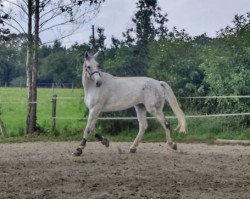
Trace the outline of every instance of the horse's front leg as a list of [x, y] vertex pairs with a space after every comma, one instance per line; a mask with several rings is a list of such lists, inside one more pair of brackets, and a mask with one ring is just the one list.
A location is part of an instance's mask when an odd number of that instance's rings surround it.
[[101, 111], [101, 106], [95, 106], [89, 110], [89, 114], [87, 124], [83, 132], [83, 140], [82, 140], [80, 145], [79, 146], [73, 154], [76, 156], [80, 156], [82, 153], [82, 151], [86, 145], [87, 139], [87, 138], [90, 133], [94, 128], [96, 122]]

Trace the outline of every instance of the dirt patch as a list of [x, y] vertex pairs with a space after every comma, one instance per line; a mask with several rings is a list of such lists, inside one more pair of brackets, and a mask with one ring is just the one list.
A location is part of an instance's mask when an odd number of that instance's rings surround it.
[[[173, 152], [166, 149], [165, 143], [147, 143], [141, 144], [138, 148], [137, 153], [133, 154], [128, 153], [130, 143], [110, 143], [110, 147], [106, 148], [99, 143], [94, 142], [88, 143], [81, 157], [73, 157], [71, 154], [78, 145], [78, 142], [36, 142], [32, 143], [8, 144], [0, 144], [0, 198], [37, 199], [59, 199], [98, 198], [102, 199], [133, 198], [188, 198], [192, 199], [211, 198], [247, 198], [250, 194], [250, 146], [222, 146], [199, 144], [178, 144], [178, 152]], [[118, 152], [118, 147], [127, 152], [123, 154]]]

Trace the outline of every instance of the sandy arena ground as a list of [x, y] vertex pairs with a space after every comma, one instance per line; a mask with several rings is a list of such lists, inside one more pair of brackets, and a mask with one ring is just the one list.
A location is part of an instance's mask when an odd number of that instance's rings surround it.
[[[5, 144], [0, 144], [0, 199], [81, 199], [88, 199], [97, 198], [101, 199], [136, 198], [160, 198], [165, 199], [169, 198], [198, 199], [218, 198], [225, 199], [245, 199], [250, 198], [250, 146], [221, 146], [201, 144], [178, 144], [178, 152], [173, 152], [166, 149], [165, 143], [147, 143], [141, 144], [135, 154], [128, 154], [130, 143], [111, 143], [110, 147], [106, 148], [97, 142], [88, 143], [81, 157], [73, 157], [71, 154], [80, 142], [33, 142], [35, 143]], [[126, 150], [126, 154], [118, 154], [118, 145], [122, 150]]]

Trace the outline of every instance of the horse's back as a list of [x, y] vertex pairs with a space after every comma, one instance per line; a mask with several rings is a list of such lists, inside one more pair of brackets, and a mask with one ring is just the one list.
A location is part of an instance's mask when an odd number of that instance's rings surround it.
[[104, 73], [106, 77], [107, 80], [112, 84], [114, 84], [118, 86], [123, 86], [128, 87], [132, 85], [138, 87], [148, 85], [159, 85], [160, 81], [154, 79], [149, 77], [140, 76], [136, 77], [121, 77], [113, 76], [107, 73]]
[[141, 103], [145, 104], [149, 104], [150, 102], [154, 103], [157, 101], [162, 101], [164, 97], [164, 93], [160, 81], [151, 78], [145, 77], [115, 77], [111, 75], [107, 74], [105, 78], [103, 86], [105, 85], [103, 92], [103, 96], [105, 96], [106, 100], [105, 104], [103, 108], [104, 111], [110, 111], [123, 110], [134, 106]]

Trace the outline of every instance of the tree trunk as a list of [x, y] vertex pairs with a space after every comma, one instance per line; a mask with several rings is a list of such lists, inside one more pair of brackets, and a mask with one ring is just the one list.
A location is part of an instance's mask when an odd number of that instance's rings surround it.
[[[39, 17], [40, 19], [39, 13], [40, 15], [39, 8], [40, 0], [35, 0], [35, 6], [34, 15], [35, 13], [34, 28], [35, 33], [34, 36], [34, 41], [33, 43], [33, 38], [31, 38], [32, 42], [30, 43], [34, 44], [29, 46], [32, 47], [28, 49], [27, 55], [27, 60], [32, 60], [32, 64], [31, 62], [29, 66], [31, 66], [32, 67], [27, 67], [27, 73], [28, 93], [28, 105], [27, 126], [27, 133], [30, 134], [34, 133], [36, 131], [36, 127], [37, 103], [37, 78], [38, 58], [39, 38]], [[32, 16], [31, 14], [31, 18], [32, 20]], [[31, 52], [28, 51], [31, 50]], [[31, 28], [32, 30], [32, 25]]]
[[27, 60], [26, 64], [27, 68], [27, 77], [28, 101], [28, 106], [26, 122], [26, 132], [27, 134], [31, 134], [34, 132], [35, 126], [35, 119], [34, 104], [35, 104], [33, 92], [32, 67], [32, 58], [33, 52], [32, 45], [29, 45], [27, 51]]
[[26, 132], [27, 134], [31, 134], [35, 132], [36, 126], [36, 95], [37, 97], [36, 90], [36, 68], [35, 61], [36, 47], [34, 43], [32, 32], [32, 17], [34, 12], [33, 11], [33, 0], [28, 0], [28, 38], [27, 55], [26, 68], [27, 78], [28, 98], [28, 106], [26, 122]]

